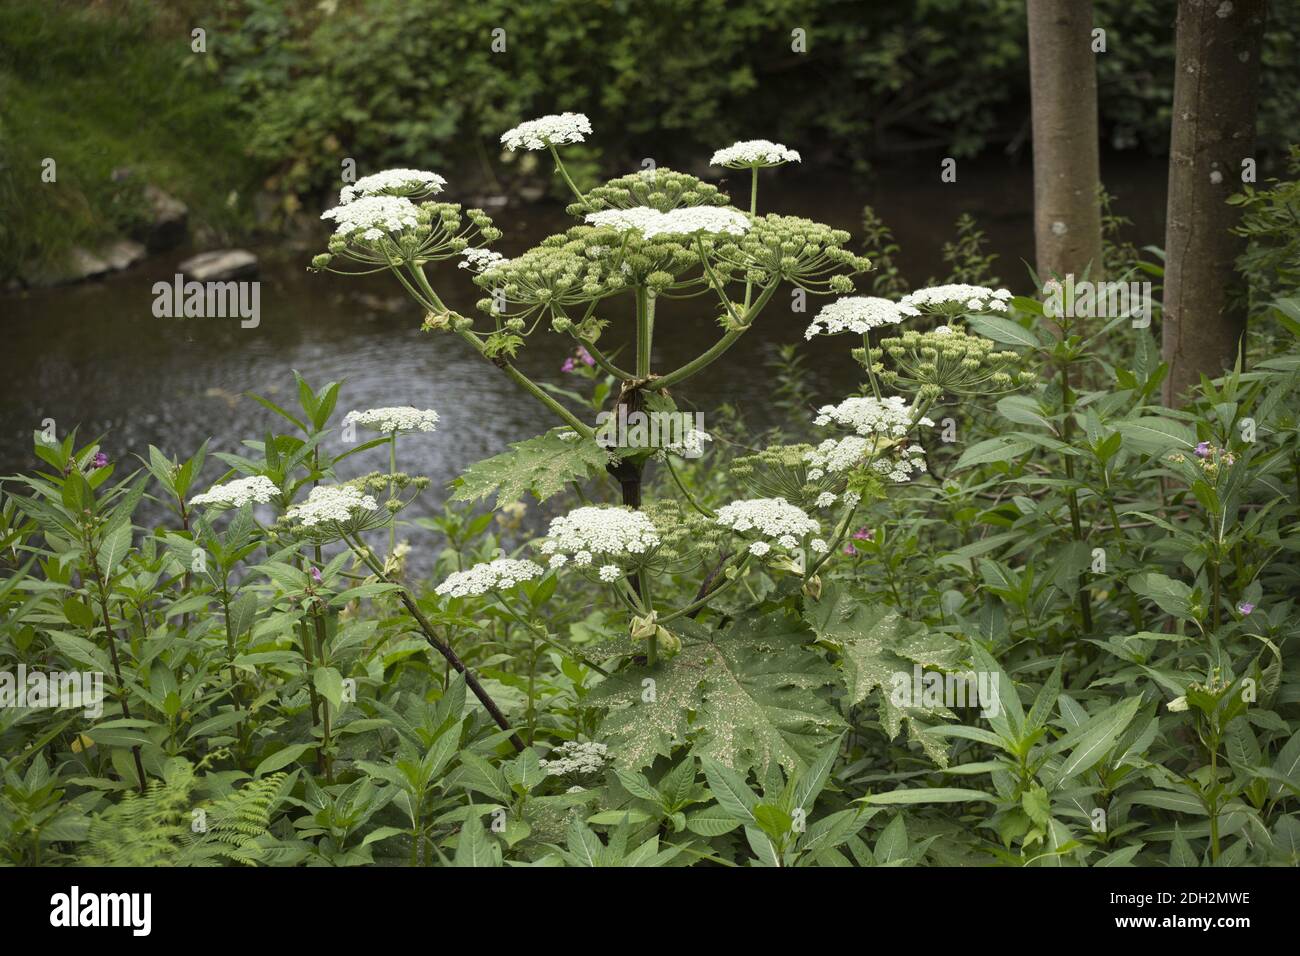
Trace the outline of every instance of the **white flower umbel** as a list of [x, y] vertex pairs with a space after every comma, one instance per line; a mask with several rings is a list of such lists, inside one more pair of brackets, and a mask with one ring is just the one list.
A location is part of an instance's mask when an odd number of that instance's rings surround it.
[[874, 445], [873, 441], [865, 437], [853, 435], [840, 439], [828, 439], [804, 454], [804, 459], [810, 465], [809, 476], [810, 480], [818, 480], [826, 473], [836, 473], [848, 470], [863, 460]]
[[598, 773], [603, 767], [607, 758], [607, 747], [603, 743], [568, 741], [556, 746], [547, 758], [539, 761], [539, 765], [544, 768], [549, 775], [557, 776]]
[[660, 544], [660, 538], [649, 518], [643, 513], [619, 506], [584, 506], [551, 521], [547, 536], [540, 547], [542, 553], [549, 556], [551, 567], [560, 567], [571, 557], [574, 565], [580, 567], [590, 566], [594, 555], [618, 558], [642, 555]]
[[404, 433], [419, 431], [424, 432], [433, 432], [440, 417], [433, 409], [420, 410], [410, 406], [376, 408], [363, 411], [350, 411], [343, 419], [343, 425], [355, 424], [367, 429], [386, 434], [395, 432]]
[[376, 195], [362, 197], [328, 210], [321, 214], [321, 219], [333, 220], [337, 223], [335, 234], [347, 239], [360, 238], [370, 241], [380, 240], [387, 235], [399, 234], [417, 225], [417, 207], [408, 199], [398, 196]]
[[761, 539], [749, 544], [749, 553], [762, 558], [775, 546], [787, 551], [794, 550], [802, 539], [819, 531], [820, 524], [801, 509], [780, 497], [735, 501], [718, 509], [714, 522], [738, 533], [757, 536]]
[[585, 216], [585, 221], [593, 225], [610, 227], [620, 232], [632, 230], [646, 232], [657, 227], [665, 215], [658, 210], [643, 206], [624, 209], [609, 209], [590, 213]]
[[923, 448], [919, 445], [914, 444], [909, 446], [897, 448], [888, 456], [873, 461], [872, 467], [889, 481], [900, 483], [908, 481], [913, 475], [925, 472], [927, 468]]
[[713, 441], [713, 437], [708, 432], [698, 429], [692, 429], [682, 434], [679, 441], [666, 443], [660, 451], [664, 454], [672, 454], [682, 458], [695, 459], [702, 457], [704, 453], [704, 443]]
[[545, 572], [541, 566], [531, 560], [497, 559], [492, 561], [480, 563], [466, 570], [450, 574], [435, 590], [438, 595], [454, 597], [479, 596], [495, 591], [504, 591], [526, 581], [541, 577]]
[[584, 141], [585, 135], [592, 133], [591, 123], [585, 114], [566, 112], [561, 114], [552, 114], [522, 123], [502, 134], [500, 142], [509, 150], [538, 150], [553, 146]]
[[926, 312], [938, 312], [946, 314], [954, 314], [966, 312], [1007, 312], [1007, 302], [1013, 295], [1005, 288], [994, 289], [986, 287], [961, 284], [948, 284], [921, 289], [904, 296], [900, 302], [900, 306], [906, 306]]
[[872, 329], [890, 325], [898, 325], [905, 317], [920, 315], [916, 308], [879, 297], [851, 296], [838, 299], [824, 306], [818, 313], [806, 331], [806, 338], [810, 339], [818, 334], [834, 334], [847, 331], [858, 334], [864, 334]]
[[505, 256], [492, 250], [480, 247], [472, 247], [464, 250], [462, 254], [463, 261], [459, 264], [459, 268], [471, 270], [475, 272], [483, 272], [502, 265], [509, 261]]
[[310, 529], [322, 525], [345, 524], [378, 510], [379, 506], [373, 496], [365, 494], [354, 485], [321, 485], [313, 488], [305, 502], [290, 507], [285, 514], [285, 518]]
[[760, 139], [736, 142], [732, 146], [716, 151], [710, 161], [711, 165], [740, 169], [758, 167], [771, 167], [790, 162], [801, 162], [800, 154], [796, 151], [789, 149], [782, 144]]
[[698, 233], [742, 235], [750, 229], [751, 223], [748, 217], [737, 210], [725, 207], [701, 205], [677, 208], [663, 214], [663, 220], [654, 231], [654, 235], [693, 235]]
[[249, 503], [268, 503], [279, 494], [279, 489], [270, 479], [263, 476], [253, 476], [215, 485], [206, 492], [193, 497], [188, 501], [192, 505], [210, 505], [237, 508]]
[[737, 210], [725, 207], [711, 206], [682, 207], [665, 212], [644, 206], [625, 209], [603, 210], [585, 215], [585, 220], [594, 225], [611, 227], [619, 231], [639, 231], [647, 240], [662, 235], [682, 236], [700, 233], [742, 235], [752, 226], [749, 218]]
[[[836, 405], [823, 405], [815, 419], [815, 424], [822, 426], [834, 423], [851, 429], [859, 436], [884, 436], [894, 438], [905, 436], [912, 424], [913, 409], [902, 397], [892, 396], [882, 399], [866, 396], [853, 396]], [[918, 425], [933, 426], [933, 421], [924, 417], [916, 421]]]
[[438, 174], [424, 170], [398, 168], [383, 171], [363, 177], [352, 184], [344, 186], [340, 193], [340, 202], [346, 204], [366, 196], [387, 195], [415, 199], [424, 198], [441, 192], [447, 181]]

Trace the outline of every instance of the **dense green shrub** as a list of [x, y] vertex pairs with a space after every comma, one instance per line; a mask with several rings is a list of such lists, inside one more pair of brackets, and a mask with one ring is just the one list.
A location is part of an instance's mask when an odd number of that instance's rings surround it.
[[[190, 51], [190, 20], [185, 11], [138, 0], [91, 6], [66, 0], [30, 2], [0, 4], [0, 280], [14, 274], [25, 263], [55, 259], [71, 245], [90, 244], [119, 234], [145, 219], [142, 184], [152, 182], [183, 197], [202, 221], [215, 228], [231, 228], [243, 224], [231, 195], [255, 183], [239, 146], [234, 96], [214, 80], [213, 61]], [[43, 182], [43, 161], [55, 160], [57, 181]]]
[[[402, 162], [475, 165], [498, 152], [495, 132], [527, 115], [581, 108], [607, 133], [601, 145], [608, 168], [632, 168], [654, 147], [657, 162], [674, 163], [715, 143], [756, 133], [804, 145], [813, 158], [861, 164], [921, 148], [970, 157], [992, 144], [1028, 142], [1028, 96], [1023, 3], [1016, 0], [861, 3], [835, 0], [766, 0], [741, 5], [720, 0], [643, 4], [634, 0], [452, 3], [441, 0], [362, 0], [333, 4], [227, 0], [221, 59], [224, 76], [246, 103], [251, 149], [267, 168], [279, 171], [273, 185], [296, 196], [337, 183], [339, 160], [356, 157], [364, 172]], [[1098, 0], [1096, 22], [1107, 30], [1107, 52], [1098, 56], [1102, 131], [1119, 148], [1166, 149], [1173, 78], [1173, 0]], [[1279, 3], [1272, 12], [1266, 49], [1260, 127], [1263, 152], [1279, 151], [1297, 124], [1293, 46], [1300, 29], [1300, 9]], [[792, 30], [806, 30], [807, 53], [792, 52]], [[506, 30], [506, 53], [492, 53], [493, 29]]]

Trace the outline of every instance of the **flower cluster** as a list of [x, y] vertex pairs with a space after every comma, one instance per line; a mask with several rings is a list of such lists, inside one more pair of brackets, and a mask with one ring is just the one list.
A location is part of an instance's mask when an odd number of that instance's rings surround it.
[[927, 470], [923, 447], [916, 444], [905, 446], [899, 444], [888, 453], [872, 462], [872, 467], [887, 480], [897, 483], [907, 482], [913, 474], [920, 474]]
[[714, 555], [723, 549], [729, 538], [728, 533], [713, 521], [673, 498], [658, 498], [645, 505], [644, 512], [653, 524], [660, 542], [647, 566], [656, 572], [683, 573], [698, 565], [702, 557]]
[[589, 742], [566, 741], [553, 749], [548, 758], [540, 760], [539, 764], [546, 770], [549, 775], [558, 776], [574, 774], [590, 774], [599, 772], [603, 767], [607, 758], [607, 748], [604, 744]]
[[919, 311], [913, 306], [878, 297], [855, 296], [837, 299], [822, 308], [807, 329], [805, 335], [808, 340], [821, 333], [832, 334], [847, 331], [857, 334], [864, 334], [873, 329], [888, 325], [898, 325], [905, 317], [919, 315]]
[[494, 591], [506, 590], [526, 581], [541, 577], [545, 572], [541, 566], [530, 560], [497, 559], [492, 561], [480, 563], [466, 570], [450, 574], [435, 590], [438, 595], [454, 597], [479, 596]]
[[508, 261], [502, 254], [482, 247], [472, 247], [465, 249], [462, 253], [463, 261], [459, 264], [459, 268], [472, 270], [476, 272], [482, 272]]
[[1013, 295], [1005, 288], [993, 289], [987, 287], [962, 284], [947, 284], [917, 290], [903, 297], [900, 304], [929, 313], [957, 314], [975, 312], [1003, 312], [1007, 310], [1007, 302]]
[[704, 442], [713, 442], [713, 436], [702, 429], [692, 428], [682, 432], [677, 440], [666, 442], [656, 456], [661, 459], [668, 454], [689, 459], [696, 459], [702, 457], [704, 453]]
[[213, 485], [207, 492], [197, 495], [190, 499], [190, 505], [212, 505], [233, 508], [238, 508], [251, 502], [264, 504], [269, 502], [279, 494], [279, 488], [268, 478], [261, 475], [233, 480], [226, 483]]
[[750, 228], [749, 218], [738, 210], [717, 206], [692, 206], [672, 209], [665, 213], [650, 207], [604, 210], [587, 214], [584, 219], [593, 225], [610, 227], [620, 232], [637, 230], [648, 240], [663, 235], [676, 236], [700, 233], [742, 235]]
[[[1196, 462], [1208, 476], [1213, 477], [1217, 474], [1221, 466], [1232, 466], [1237, 461], [1234, 453], [1205, 441], [1200, 441], [1196, 446], [1193, 452]], [[1168, 456], [1168, 460], [1178, 463], [1184, 463], [1188, 459], [1181, 453], [1175, 453]]]
[[808, 477], [813, 480], [817, 480], [827, 473], [833, 474], [849, 470], [859, 464], [874, 447], [874, 442], [866, 437], [855, 435], [839, 439], [827, 439], [815, 448], [805, 453], [805, 460], [809, 466]]
[[[820, 524], [800, 508], [789, 503], [783, 498], [767, 498], [735, 501], [718, 509], [715, 519], [717, 524], [743, 534], [757, 534], [760, 538], [749, 545], [748, 551], [759, 558], [769, 553], [774, 545], [782, 550], [791, 551], [797, 548], [801, 540], [820, 531]], [[811, 545], [814, 550], [825, 550], [825, 542], [815, 538]]]
[[645, 514], [628, 508], [612, 506], [584, 506], [551, 521], [546, 538], [539, 544], [542, 554], [549, 556], [549, 564], [554, 569], [571, 561], [577, 567], [590, 567], [595, 556], [622, 558], [644, 555], [660, 543], [660, 539], [651, 521]]
[[[827, 405], [820, 408], [814, 421], [816, 425], [823, 426], [834, 423], [851, 429], [859, 436], [881, 436], [895, 438], [906, 436], [913, 424], [914, 409], [901, 396], [891, 396], [881, 399], [869, 396], [852, 396], [836, 405]], [[933, 427], [933, 420], [923, 417], [914, 423]]]
[[445, 179], [438, 174], [424, 170], [395, 168], [363, 177], [352, 184], [343, 187], [340, 193], [340, 202], [345, 205], [363, 197], [383, 195], [404, 197], [410, 199], [424, 198], [441, 192], [446, 183]]
[[[376, 194], [359, 196], [323, 213], [321, 218], [336, 220], [336, 231], [329, 241], [328, 252], [313, 257], [311, 268], [317, 271], [328, 269], [337, 255], [373, 268], [393, 268], [405, 264], [417, 266], [462, 255], [476, 241], [493, 242], [502, 235], [489, 217], [479, 209], [463, 210], [459, 204], [427, 201], [416, 204], [404, 195]], [[432, 302], [417, 296], [427, 308], [434, 308]]]
[[787, 281], [816, 292], [851, 293], [854, 285], [848, 275], [833, 272], [841, 267], [853, 273], [870, 269], [870, 261], [843, 247], [850, 241], [850, 233], [805, 218], [770, 214], [753, 218], [751, 227], [743, 236], [720, 241], [717, 252], [717, 269], [729, 277], [744, 279], [764, 286], [776, 281]]
[[608, 232], [588, 227], [577, 227], [566, 234], [550, 237], [517, 257], [491, 263], [473, 281], [495, 297], [479, 300], [478, 309], [489, 314], [503, 312], [499, 297], [522, 308], [516, 314], [522, 318], [539, 309], [555, 309], [592, 302], [619, 291], [627, 285], [627, 276], [613, 267], [606, 258], [609, 254]]
[[343, 425], [355, 424], [367, 429], [382, 433], [431, 432], [435, 430], [439, 417], [438, 413], [431, 409], [420, 410], [410, 406], [375, 408], [363, 411], [349, 411], [343, 420]]
[[842, 482], [839, 476], [821, 473], [816, 468], [810, 471], [807, 455], [814, 449], [807, 444], [769, 446], [755, 453], [734, 459], [730, 465], [730, 474], [754, 491], [756, 497], [781, 498], [803, 507], [824, 507], [825, 495], [835, 490]]
[[789, 162], [801, 162], [800, 153], [781, 144], [762, 139], [736, 142], [732, 146], [716, 151], [710, 161], [710, 165], [721, 166], [736, 169], [773, 167]]
[[319, 218], [336, 222], [335, 235], [345, 239], [359, 238], [376, 242], [388, 235], [416, 227], [418, 220], [418, 208], [410, 200], [399, 196], [375, 195], [361, 197], [325, 211]]
[[[873, 369], [885, 385], [918, 391], [924, 398], [936, 398], [943, 394], [994, 394], [1008, 391], [1034, 380], [1033, 372], [1016, 370], [1021, 359], [1015, 351], [998, 349], [993, 342], [983, 337], [971, 335], [961, 328], [946, 326], [929, 332], [906, 331], [900, 336], [882, 340], [879, 346], [894, 367], [886, 368], [879, 362], [873, 363]], [[864, 350], [854, 350], [854, 357], [865, 363]]]
[[288, 521], [310, 528], [327, 525], [340, 525], [349, 523], [369, 512], [376, 512], [379, 507], [374, 497], [367, 494], [353, 484], [320, 485], [313, 488], [305, 502], [291, 506], [286, 512], [285, 517]]
[[587, 116], [580, 113], [565, 112], [561, 114], [551, 114], [522, 123], [501, 135], [500, 141], [509, 150], [539, 150], [554, 146], [584, 141], [586, 134], [592, 133], [592, 126]]
[[663, 212], [678, 208], [704, 205], [715, 206], [729, 206], [730, 198], [716, 187], [693, 176], [662, 167], [651, 170], [644, 170], [617, 178], [587, 191], [583, 200], [569, 205], [566, 210], [570, 215], [579, 216], [602, 210], [647, 207]]

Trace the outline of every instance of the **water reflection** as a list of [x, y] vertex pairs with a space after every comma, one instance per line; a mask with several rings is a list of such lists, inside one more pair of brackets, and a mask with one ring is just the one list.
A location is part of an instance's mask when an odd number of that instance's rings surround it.
[[[555, 424], [546, 413], [454, 336], [419, 332], [420, 313], [390, 277], [346, 278], [306, 273], [305, 264], [324, 242], [262, 250], [261, 324], [241, 330], [238, 319], [157, 319], [151, 314], [153, 282], [171, 279], [181, 255], [156, 259], [109, 281], [0, 298], [6, 336], [6, 373], [0, 385], [0, 465], [6, 474], [34, 466], [30, 435], [45, 419], [54, 418], [60, 436], [79, 424], [83, 438], [105, 433], [104, 447], [115, 460], [145, 453], [150, 442], [175, 455], [189, 454], [208, 436], [213, 451], [237, 451], [240, 440], [262, 436], [275, 418], [241, 393], [252, 390], [293, 410], [297, 400], [290, 370], [298, 369], [315, 385], [346, 379], [339, 410], [405, 404], [436, 408], [443, 418], [436, 433], [408, 438], [402, 449], [403, 470], [430, 475], [437, 488], [474, 462]], [[980, 180], [975, 166], [963, 167], [963, 176], [981, 183], [973, 188], [923, 183], [907, 173], [866, 187], [796, 168], [762, 193], [764, 209], [809, 216], [858, 233], [861, 206], [869, 200], [892, 227], [904, 251], [899, 264], [915, 285], [944, 271], [938, 252], [958, 212], [974, 210], [998, 253], [1001, 277], [1023, 291], [1021, 258], [1032, 258], [1029, 172], [993, 163]], [[802, 341], [809, 315], [792, 313], [782, 292], [723, 362], [687, 385], [683, 399], [706, 412], [721, 402], [736, 403], [759, 423], [771, 391], [761, 367], [775, 345]], [[668, 370], [707, 347], [720, 335], [711, 306], [701, 298], [660, 311], [655, 367]], [[858, 381], [845, 341], [820, 339], [805, 346], [814, 386], [822, 399], [839, 398]], [[558, 205], [541, 205], [499, 215], [507, 237], [496, 247], [510, 256], [570, 222]], [[572, 340], [539, 330], [522, 350], [518, 364], [534, 378], [564, 384], [559, 370]], [[1164, 191], [1140, 185], [1157, 181], [1161, 171], [1142, 167], [1145, 179], [1129, 177], [1127, 212], [1138, 220], [1137, 242], [1159, 241], [1159, 212], [1151, 202]], [[479, 292], [451, 265], [435, 279], [452, 307], [470, 315]], [[379, 451], [371, 462], [354, 459], [357, 470], [386, 465]], [[734, 200], [744, 205], [748, 187], [736, 183]], [[613, 343], [628, 331], [617, 323], [607, 333]], [[433, 492], [419, 506], [426, 513], [442, 495]], [[204, 478], [216, 477], [215, 460]]]

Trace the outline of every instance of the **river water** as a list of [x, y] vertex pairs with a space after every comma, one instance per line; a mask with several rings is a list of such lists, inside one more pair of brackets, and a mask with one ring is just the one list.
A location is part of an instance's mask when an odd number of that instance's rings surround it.
[[[4, 376], [0, 381], [0, 467], [5, 475], [35, 466], [30, 436], [51, 418], [60, 437], [77, 425], [82, 439], [102, 434], [104, 449], [115, 461], [146, 453], [149, 443], [182, 457], [211, 437], [211, 451], [236, 451], [242, 439], [260, 438], [276, 419], [242, 393], [253, 391], [293, 410], [297, 404], [291, 370], [298, 369], [313, 385], [344, 379], [339, 411], [389, 405], [433, 407], [443, 416], [436, 433], [403, 439], [401, 468], [445, 484], [471, 463], [555, 425], [547, 413], [453, 335], [420, 333], [421, 314], [390, 275], [350, 278], [306, 272], [310, 257], [324, 248], [325, 229], [316, 243], [254, 247], [262, 259], [259, 327], [242, 329], [237, 319], [162, 319], [153, 317], [153, 283], [170, 280], [189, 249], [150, 260], [105, 281], [0, 296], [0, 326], [5, 334]], [[1028, 165], [999, 161], [962, 165], [957, 183], [941, 184], [937, 170], [894, 169], [861, 179], [794, 167], [766, 180], [760, 192], [760, 210], [806, 215], [860, 235], [862, 205], [870, 202], [895, 232], [903, 272], [915, 286], [945, 272], [939, 252], [959, 212], [970, 211], [989, 236], [999, 278], [1016, 292], [1029, 292], [1023, 260], [1032, 261], [1032, 181]], [[809, 314], [793, 314], [780, 293], [754, 327], [723, 360], [686, 386], [682, 397], [706, 413], [723, 401], [740, 405], [759, 423], [771, 390], [762, 363], [781, 344], [799, 342], [821, 299], [809, 298]], [[1130, 238], [1139, 244], [1161, 243], [1164, 198], [1162, 164], [1128, 162], [1107, 182], [1121, 211], [1136, 221]], [[655, 370], [667, 370], [707, 348], [720, 333], [710, 314], [677, 302], [657, 314]], [[559, 204], [542, 203], [504, 210], [494, 216], [507, 235], [494, 247], [511, 256], [570, 222]], [[820, 338], [804, 347], [819, 400], [837, 400], [858, 383], [846, 340]], [[538, 330], [523, 349], [517, 362], [533, 379], [572, 385], [560, 371], [570, 339]], [[448, 266], [433, 281], [449, 305], [470, 316], [478, 293], [464, 272]], [[747, 175], [729, 185], [736, 205], [748, 205]], [[611, 347], [628, 332], [616, 323], [605, 334]], [[417, 508], [427, 514], [442, 496], [431, 491]], [[386, 468], [386, 456], [378, 449], [365, 467]], [[212, 458], [199, 489], [220, 473]]]

